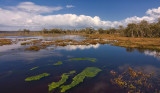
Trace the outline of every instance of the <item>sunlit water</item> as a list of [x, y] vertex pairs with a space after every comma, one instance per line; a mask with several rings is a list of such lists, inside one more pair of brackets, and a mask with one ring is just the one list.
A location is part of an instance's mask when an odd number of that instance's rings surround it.
[[[160, 78], [160, 53], [155, 51], [130, 49], [108, 45], [107, 44], [103, 45], [98, 44], [94, 45], [70, 45], [63, 47], [48, 46], [47, 49], [43, 49], [39, 51], [27, 51], [23, 50], [28, 46], [22, 46], [21, 43], [27, 41], [20, 41], [10, 45], [0, 46], [0, 93], [48, 93], [48, 85], [52, 82], [60, 80], [63, 73], [67, 73], [72, 70], [76, 70], [78, 74], [87, 67], [97, 67], [103, 70], [103, 71], [99, 73], [96, 77], [92, 78], [86, 78], [83, 83], [81, 83], [75, 87], [67, 91], [67, 93], [124, 93], [124, 91], [116, 86], [111, 84], [110, 80], [111, 78], [110, 71], [113, 70], [120, 73], [128, 69], [129, 66], [135, 69], [143, 69], [145, 73], [155, 72], [156, 78]], [[2, 37], [4, 38], [15, 39], [13, 40], [24, 38], [33, 38], [33, 40], [38, 39], [69, 39], [82, 40], [85, 38], [81, 36], [71, 35], [65, 35], [67, 36], [53, 37], [48, 37], [34, 36], [26, 37], [20, 36], [16, 36]], [[50, 73], [51, 76], [45, 78], [37, 81], [27, 82], [23, 81], [28, 77], [42, 73]], [[98, 62], [94, 63], [89, 61], [65, 61], [71, 58], [88, 58], [86, 57], [92, 58], [96, 58]], [[59, 62], [57, 61], [62, 61], [64, 64], [57, 66], [51, 65], [53, 64]], [[39, 66], [37, 70], [30, 71], [30, 69]], [[60, 93], [58, 89], [53, 92]], [[72, 81], [70, 79], [68, 82]]]

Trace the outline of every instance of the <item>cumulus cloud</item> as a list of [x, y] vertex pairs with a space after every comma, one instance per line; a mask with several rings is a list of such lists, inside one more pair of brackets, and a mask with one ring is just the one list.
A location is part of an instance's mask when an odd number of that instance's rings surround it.
[[160, 14], [160, 7], [156, 8], [158, 9], [152, 8], [154, 9], [150, 9], [145, 13], [152, 16], [156, 16]]
[[[52, 7], [37, 5], [31, 2], [22, 2], [16, 6], [12, 6], [7, 8], [0, 8], [0, 30], [15, 30], [22, 29], [26, 28], [32, 30], [39, 30], [43, 28], [61, 28], [65, 29], [80, 28], [90, 27], [97, 28], [105, 28], [103, 29], [117, 27], [120, 25], [124, 25], [125, 26], [129, 23], [135, 22], [139, 22], [143, 20], [145, 20], [151, 22], [155, 22], [160, 16], [160, 7], [156, 9], [151, 9], [147, 10], [146, 15], [142, 17], [138, 17], [136, 16], [127, 18], [123, 20], [119, 21], [109, 21], [101, 20], [100, 17], [97, 16], [93, 17], [84, 15], [68, 14], [53, 14], [47, 15], [46, 13], [52, 13], [54, 12], [62, 9], [62, 7]], [[68, 6], [68, 8], [71, 7], [73, 6]], [[42, 15], [45, 13], [46, 15]]]

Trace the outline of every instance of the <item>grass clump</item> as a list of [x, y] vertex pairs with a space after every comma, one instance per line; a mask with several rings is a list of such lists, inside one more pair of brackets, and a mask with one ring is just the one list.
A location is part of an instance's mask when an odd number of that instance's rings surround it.
[[34, 67], [29, 70], [34, 70], [40, 67]]
[[61, 80], [57, 82], [52, 82], [49, 86], [48, 84], [49, 88], [49, 91], [51, 91], [56, 88], [60, 86], [61, 85], [66, 82], [70, 75], [76, 73], [76, 71], [70, 71], [70, 73], [66, 73], [62, 74], [61, 79]]
[[54, 64], [52, 65], [59, 65], [63, 64], [62, 61], [60, 61]]
[[34, 76], [29, 77], [24, 80], [27, 81], [31, 81], [36, 80], [40, 80], [41, 78], [49, 76], [51, 74], [46, 73], [42, 73], [44, 74], [41, 74]]
[[76, 58], [72, 59], [69, 59], [69, 61], [74, 61], [87, 60], [92, 62], [96, 62], [96, 58]]
[[25, 42], [21, 43], [21, 45], [28, 45], [32, 43], [30, 42]]
[[46, 47], [33, 46], [29, 46], [31, 47], [24, 49], [26, 50], [35, 51], [39, 51], [41, 49], [45, 49]]
[[101, 69], [94, 67], [88, 67], [85, 69], [80, 73], [74, 77], [72, 82], [70, 83], [72, 84], [66, 85], [61, 86], [61, 92], [64, 92], [68, 90], [82, 82], [84, 82], [82, 81], [86, 78], [84, 77], [95, 77], [101, 70]]

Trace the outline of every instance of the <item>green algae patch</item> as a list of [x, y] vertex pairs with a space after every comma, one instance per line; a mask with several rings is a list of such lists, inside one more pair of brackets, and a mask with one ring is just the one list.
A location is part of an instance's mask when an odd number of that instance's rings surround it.
[[101, 70], [101, 69], [94, 67], [88, 67], [85, 69], [80, 73], [74, 77], [72, 82], [70, 82], [72, 83], [68, 85], [64, 85], [59, 88], [61, 88], [61, 92], [64, 92], [72, 88], [73, 87], [74, 87], [80, 83], [84, 81], [83, 80], [87, 77], [95, 77]]
[[59, 65], [63, 64], [62, 61], [60, 61], [54, 64], [52, 65]]
[[74, 59], [69, 59], [69, 61], [74, 61], [87, 60], [92, 62], [96, 62], [96, 58], [72, 58]]
[[40, 67], [34, 67], [29, 70], [34, 70]]
[[49, 88], [49, 91], [51, 91], [56, 88], [57, 88], [66, 82], [70, 75], [76, 73], [76, 71], [69, 71], [71, 72], [62, 74], [61, 79], [61, 80], [57, 82], [52, 82], [49, 86], [48, 84]]
[[44, 74], [41, 74], [34, 76], [29, 77], [24, 80], [27, 81], [31, 81], [36, 80], [40, 80], [41, 78], [49, 76], [51, 74], [46, 73], [42, 73]]

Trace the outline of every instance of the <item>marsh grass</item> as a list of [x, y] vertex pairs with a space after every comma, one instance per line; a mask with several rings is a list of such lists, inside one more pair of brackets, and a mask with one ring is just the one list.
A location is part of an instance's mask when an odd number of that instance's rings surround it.
[[[33, 40], [26, 42], [21, 43], [21, 45], [35, 45], [39, 43], [41, 43], [42, 40], [40, 39], [38, 40]], [[25, 39], [28, 40], [33, 39], [31, 38], [29, 39]], [[20, 40], [19, 39], [19, 41], [20, 41]]]
[[32, 43], [28, 42], [25, 42], [21, 43], [21, 45], [30, 45]]
[[12, 44], [12, 40], [10, 39], [0, 39], [0, 46], [7, 45], [11, 45]]
[[[56, 34], [36, 32], [30, 32], [29, 34], [20, 32], [19, 32], [15, 34], [4, 33], [0, 33], [0, 37], [7, 36], [28, 36], [32, 35], [35, 36], [46, 36], [55, 37], [63, 35], [82, 35], [88, 37], [86, 38], [90, 38], [88, 40], [81, 42], [76, 41], [68, 39], [64, 40], [57, 40], [55, 44], [55, 42], [51, 44], [50, 42], [50, 44], [44, 43], [41, 45], [55, 45], [59, 46], [74, 45], [80, 45], [97, 44], [97, 43], [104, 44], [111, 44], [115, 46], [117, 46], [129, 48], [138, 48], [142, 49], [159, 50], [160, 52], [160, 38], [141, 38], [127, 37], [123, 37], [119, 35], [121, 34], [88, 34], [76, 33], [60, 34]], [[105, 41], [101, 40], [101, 41], [99, 40], [97, 41], [93, 39], [105, 39], [112, 40], [116, 40], [119, 42]], [[10, 40], [9, 42], [7, 41], [8, 42], [2, 41], [0, 39], [0, 45], [11, 44]]]
[[[160, 38], [141, 38], [127, 37], [123, 37], [117, 34], [111, 34], [113, 35], [109, 34], [111, 35], [105, 34], [98, 34], [94, 35], [89, 35], [88, 38], [92, 38], [103, 39], [113, 40], [111, 41], [107, 41], [106, 43], [116, 46], [124, 47], [129, 48], [136, 48], [143, 49], [156, 50], [160, 51]], [[117, 41], [112, 41], [115, 40]]]
[[89, 45], [92, 44], [90, 45], [101, 44], [105, 44], [109, 42], [102, 40], [98, 39], [100, 40], [92, 40], [90, 39], [79, 41], [74, 40], [70, 39], [59, 39], [61, 40], [57, 40], [48, 42], [41, 42], [41, 44], [39, 45], [44, 46], [51, 46], [49, 45], [61, 46], [74, 45]]
[[44, 74], [41, 74], [34, 76], [29, 77], [24, 80], [26, 81], [30, 81], [39, 80], [44, 77], [50, 76], [50, 74], [46, 73], [42, 73]]
[[87, 77], [95, 77], [101, 70], [101, 69], [94, 67], [87, 67], [87, 68], [82, 71], [82, 72], [77, 75], [71, 80], [74, 80], [70, 83], [72, 84], [67, 85], [63, 85], [59, 88], [61, 88], [61, 92], [64, 92], [72, 88], [73, 87], [74, 87], [80, 83], [84, 81], [83, 80]]
[[41, 49], [45, 49], [46, 47], [34, 46], [30, 46], [30, 47], [25, 49], [25, 50], [34, 51], [39, 51]]
[[97, 59], [95, 58], [74, 58], [72, 59], [67, 59], [70, 61], [74, 61], [87, 60], [92, 62], [96, 62]]

